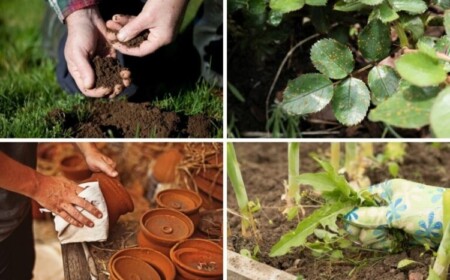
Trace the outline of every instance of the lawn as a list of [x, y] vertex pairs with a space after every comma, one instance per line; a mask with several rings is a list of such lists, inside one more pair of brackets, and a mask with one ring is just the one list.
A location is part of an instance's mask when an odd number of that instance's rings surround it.
[[[46, 1], [28, 1], [24, 0], [10, 1], [2, 0], [0, 4], [0, 35], [2, 39], [0, 43], [0, 137], [7, 138], [51, 138], [76, 137], [74, 129], [67, 126], [61, 118], [58, 122], [50, 121], [48, 116], [50, 112], [61, 112], [65, 115], [77, 115], [79, 121], [90, 116], [91, 112], [87, 111], [94, 106], [86, 106], [93, 101], [81, 95], [69, 95], [62, 90], [57, 83], [55, 73], [55, 62], [45, 56], [42, 49], [41, 30], [42, 21], [47, 5]], [[217, 93], [217, 89], [208, 85], [201, 80], [195, 79], [190, 85], [170, 88], [161, 86], [161, 90], [149, 100], [151, 106], [156, 106], [163, 110], [169, 110], [187, 116], [202, 114], [210, 119], [214, 127], [211, 137], [222, 137], [222, 95]]]

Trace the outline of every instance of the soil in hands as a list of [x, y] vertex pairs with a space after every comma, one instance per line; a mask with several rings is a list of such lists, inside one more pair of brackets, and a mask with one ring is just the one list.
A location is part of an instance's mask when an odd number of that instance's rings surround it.
[[[135, 48], [140, 46], [142, 42], [146, 41], [150, 32], [149, 30], [148, 30], [144, 30], [137, 36], [126, 42], [122, 42], [120, 43], [130, 48]], [[118, 33], [114, 30], [108, 28], [107, 31], [108, 32], [116, 34]]]
[[110, 137], [121, 138], [138, 137], [142, 138], [155, 137], [161, 138], [178, 137], [205, 138], [214, 137], [215, 130], [214, 127], [218, 126], [215, 120], [202, 115], [187, 116], [173, 112], [168, 112], [152, 106], [148, 103], [134, 103], [123, 100], [115, 100], [109, 101], [97, 100], [90, 100], [87, 105], [88, 115], [83, 117], [76, 114], [79, 108], [73, 108], [70, 113], [59, 110], [55, 110], [49, 113], [47, 117], [47, 122], [49, 126], [61, 124], [71, 137], [82, 138], [97, 138]]
[[[291, 253], [280, 257], [270, 258], [269, 254], [271, 247], [288, 231], [296, 228], [298, 221], [288, 222], [281, 213], [281, 208], [286, 205], [281, 199], [284, 189], [283, 181], [287, 179], [287, 144], [263, 143], [256, 144], [236, 143], [235, 145], [246, 185], [249, 199], [254, 200], [259, 199], [263, 210], [255, 214], [263, 241], [258, 242], [261, 252], [257, 255], [258, 261], [262, 262], [295, 275], [302, 275], [305, 279], [312, 280], [332, 279], [343, 280], [377, 279], [381, 280], [390, 279], [426, 279], [432, 259], [431, 252], [425, 252], [424, 247], [406, 247], [403, 252], [395, 254], [365, 251], [356, 246], [344, 250], [344, 259], [332, 260], [328, 257], [313, 256], [310, 250], [299, 248], [293, 249]], [[399, 177], [436, 186], [450, 186], [450, 176], [447, 171], [450, 167], [450, 146], [446, 146], [439, 149], [430, 145], [416, 143], [408, 144], [407, 155], [404, 161], [400, 166], [400, 173]], [[241, 238], [240, 218], [229, 214], [228, 219], [231, 235], [228, 239], [228, 249], [238, 252], [242, 249], [248, 249], [251, 253], [256, 244], [255, 240]], [[301, 147], [301, 172], [314, 172], [321, 171], [317, 163], [308, 156], [312, 153], [319, 154], [329, 153], [329, 145], [310, 143], [304, 143]], [[367, 175], [374, 184], [391, 178], [386, 166], [367, 170]], [[314, 210], [320, 198], [309, 193], [302, 201], [308, 216]], [[228, 185], [228, 208], [239, 211], [232, 186]], [[408, 258], [421, 263], [408, 266], [402, 269], [397, 269], [398, 261]], [[375, 148], [381, 150], [380, 145]]]
[[95, 88], [101, 88], [99, 87], [110, 88], [114, 88], [114, 86], [118, 84], [121, 85], [123, 84], [122, 79], [120, 72], [128, 69], [121, 66], [118, 60], [114, 58], [110, 57], [105, 57], [95, 56], [93, 60], [96, 78], [95, 83]]

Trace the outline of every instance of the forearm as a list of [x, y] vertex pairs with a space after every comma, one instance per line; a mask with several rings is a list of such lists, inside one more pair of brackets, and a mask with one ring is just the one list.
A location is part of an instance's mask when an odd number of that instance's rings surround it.
[[24, 195], [32, 198], [36, 190], [38, 183], [38, 177], [41, 176], [38, 172], [27, 166], [22, 164], [6, 155], [6, 154], [0, 151], [0, 168], [1, 172], [0, 179], [0, 188], [1, 188]]
[[63, 23], [67, 17], [74, 12], [78, 10], [83, 9], [97, 5], [100, 1], [101, 0], [48, 0], [49, 3], [58, 16], [59, 20], [60, 19]]
[[77, 143], [74, 144], [74, 145], [85, 157], [93, 152], [98, 152], [98, 150], [95, 144], [96, 143], [79, 142]]

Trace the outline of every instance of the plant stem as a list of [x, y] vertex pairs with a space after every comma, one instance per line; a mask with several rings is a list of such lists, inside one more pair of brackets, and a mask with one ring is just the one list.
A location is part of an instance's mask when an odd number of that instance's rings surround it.
[[363, 156], [367, 157], [368, 158], [373, 158], [374, 156], [374, 154], [373, 143], [372, 143], [366, 142], [368, 143], [362, 143], [360, 144], [362, 149]]
[[288, 188], [286, 192], [286, 197], [287, 207], [283, 213], [287, 214], [288, 220], [290, 220], [296, 216], [298, 216], [298, 209], [300, 208], [302, 212], [304, 211], [300, 203], [301, 197], [300, 192], [300, 188], [298, 183], [295, 179], [300, 173], [300, 143], [296, 142], [292, 142], [288, 144], [288, 170], [289, 174], [288, 181]]
[[240, 212], [242, 216], [241, 223], [242, 221], [242, 234], [245, 238], [250, 236], [248, 229], [250, 225], [252, 219], [252, 215], [248, 207], [248, 198], [245, 186], [239, 166], [236, 155], [234, 147], [232, 143], [227, 143], [227, 173], [236, 196], [237, 201]]
[[340, 167], [340, 143], [336, 142], [332, 142], [334, 143], [331, 143], [331, 164], [336, 171], [338, 171]]
[[408, 38], [404, 29], [399, 22], [396, 22], [395, 25], [395, 29], [399, 37], [401, 47], [403, 48], [404, 47], [409, 48], [409, 43]]
[[443, 197], [443, 220], [444, 230], [442, 240], [438, 250], [436, 259], [432, 270], [430, 270], [430, 275], [427, 279], [439, 279], [443, 280], [447, 279], [448, 269], [450, 262], [450, 227], [449, 223], [450, 217], [450, 190], [445, 190]]
[[354, 178], [355, 172], [355, 165], [357, 158], [357, 143], [353, 142], [347, 142], [349, 143], [345, 143], [345, 169], [351, 179], [356, 179]]

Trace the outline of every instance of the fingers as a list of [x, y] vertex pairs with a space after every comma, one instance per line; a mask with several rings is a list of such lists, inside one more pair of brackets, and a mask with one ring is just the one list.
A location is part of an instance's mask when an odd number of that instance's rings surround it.
[[81, 91], [91, 89], [94, 85], [94, 72], [89, 62], [89, 58], [87, 54], [83, 54], [80, 50], [73, 50], [68, 52], [66, 55], [68, 66], [69, 71], [74, 78], [77, 85]]
[[[87, 211], [94, 216], [100, 219], [103, 215], [97, 208], [83, 198], [77, 196], [77, 197], [73, 199], [73, 204], [79, 206]], [[81, 213], [72, 206], [80, 215], [84, 217]]]
[[83, 215], [82, 216], [81, 212], [76, 209], [73, 205], [66, 203], [65, 203], [61, 205], [63, 210], [74, 220], [79, 224], [77, 225], [81, 224], [81, 228], [84, 224], [85, 225], [89, 227], [93, 227], [94, 225], [94, 223], [89, 219]]
[[128, 87], [131, 83], [131, 72], [128, 70], [122, 70], [120, 73], [120, 75], [122, 79], [123, 85], [124, 87]]
[[109, 19], [106, 23], [106, 27], [110, 30], [106, 33], [111, 34], [115, 35], [114, 36], [114, 38], [116, 38], [116, 34], [123, 26], [120, 24], [114, 21], [110, 20]]
[[385, 205], [380, 207], [364, 207], [356, 208], [343, 217], [345, 221], [350, 224], [361, 228], [370, 229], [376, 228], [380, 226], [388, 226], [387, 213], [388, 209]]
[[117, 14], [112, 17], [112, 21], [122, 26], [126, 25], [127, 24], [131, 21], [135, 19], [137, 17], [133, 16], [132, 16]]
[[142, 42], [139, 47], [137, 47], [131, 48], [124, 45], [119, 42], [113, 43], [113, 47], [117, 50], [124, 54], [134, 56], [141, 57], [149, 54], [154, 52], [166, 43], [163, 43], [158, 40], [147, 40], [143, 42]]
[[140, 33], [146, 29], [146, 25], [145, 16], [140, 16], [133, 18], [116, 15], [113, 19], [115, 22], [124, 25], [122, 29], [121, 28], [117, 35], [117, 39], [121, 42], [126, 42], [131, 39], [135, 37]]
[[88, 96], [89, 97], [99, 98], [104, 97], [112, 93], [112, 89], [111, 88], [107, 88], [101, 87], [100, 88], [96, 88], [89, 90], [85, 90], [84, 95]]

